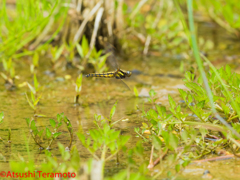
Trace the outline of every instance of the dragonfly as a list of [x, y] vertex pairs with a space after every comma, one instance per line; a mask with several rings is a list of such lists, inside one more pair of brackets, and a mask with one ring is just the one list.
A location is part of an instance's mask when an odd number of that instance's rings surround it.
[[132, 73], [131, 71], [127, 71], [120, 69], [116, 60], [113, 53], [111, 53], [108, 58], [108, 59], [112, 65], [113, 67], [113, 64], [117, 65], [117, 69], [114, 71], [103, 73], [91, 73], [86, 75], [86, 77], [94, 77], [109, 78], [113, 78], [120, 79], [128, 88], [129, 89], [130, 89], [128, 85], [121, 79], [124, 79], [129, 77], [133, 74]]
[[109, 78], [124, 79], [131, 76], [132, 74], [132, 72], [123, 70], [118, 68], [116, 71], [109, 72], [103, 73], [91, 73], [86, 75], [86, 77], [98, 77]]

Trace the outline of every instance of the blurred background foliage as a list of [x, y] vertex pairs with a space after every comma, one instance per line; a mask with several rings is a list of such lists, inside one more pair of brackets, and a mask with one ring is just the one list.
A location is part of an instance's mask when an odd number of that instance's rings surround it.
[[[185, 28], [181, 22], [183, 19], [180, 11], [184, 12], [183, 16], [186, 18], [186, 2], [182, 0], [163, 0], [159, 1], [155, 0], [127, 1], [120, 0], [116, 1], [110, 0], [101, 1], [67, 0], [31, 0], [27, 1], [21, 0], [16, 1], [10, 0], [0, 0], [0, 53], [2, 65], [10, 58], [14, 61], [22, 57], [32, 57], [35, 52], [42, 55], [52, 54], [52, 63], [54, 64], [61, 56], [65, 57], [66, 61], [72, 63], [75, 57], [82, 56], [88, 60], [77, 61], [77, 65], [83, 70], [87, 62], [92, 63], [91, 58], [96, 50], [104, 49], [107, 41], [115, 47], [118, 52], [135, 55], [140, 53], [147, 54], [159, 55], [168, 53], [173, 54], [180, 54], [188, 56], [190, 47], [184, 30]], [[227, 30], [235, 38], [239, 38], [239, 29], [240, 23], [239, 12], [240, 6], [236, 0], [224, 1], [212, 1], [200, 0], [194, 2], [194, 7], [196, 18], [196, 22], [201, 21], [205, 21], [214, 22]], [[202, 39], [199, 41], [206, 50], [212, 48], [212, 44]], [[79, 44], [86, 51], [84, 55], [77, 51], [76, 45]], [[83, 47], [86, 43], [80, 44], [84, 35], [88, 41], [89, 47]], [[4, 66], [5, 72], [9, 69]], [[104, 55], [102, 51], [99, 55]], [[42, 61], [46, 58], [40, 58]]]
[[[191, 158], [196, 159], [204, 156], [214, 151], [217, 146], [222, 148], [229, 147], [239, 152], [239, 148], [235, 148], [235, 144], [240, 145], [234, 139], [237, 133], [233, 135], [217, 120], [212, 115], [211, 103], [202, 77], [197, 77], [191, 66], [195, 63], [191, 48], [193, 43], [188, 28], [189, 15], [187, 11], [187, 2], [183, 0], [133, 0], [129, 1], [119, 0], [11, 0], [0, 0], [0, 73], [5, 82], [6, 88], [12, 90], [16, 87], [28, 86], [30, 93], [26, 93], [26, 98], [36, 117], [42, 116], [37, 106], [42, 96], [43, 87], [39, 83], [36, 75], [40, 66], [48, 66], [48, 76], [54, 75], [58, 69], [77, 69], [79, 75], [75, 84], [76, 95], [74, 100], [75, 104], [79, 103], [82, 86], [82, 74], [86, 73], [89, 67], [100, 73], [108, 70], [107, 59], [112, 56], [109, 52], [109, 44], [115, 47], [115, 51], [120, 55], [124, 56], [126, 60], [144, 56], [166, 57], [184, 59], [188, 66], [180, 66], [182, 71], [191, 70], [185, 74], [185, 84], [190, 91], [179, 90], [180, 95], [189, 111], [197, 117], [196, 123], [188, 121], [189, 113], [181, 110], [182, 106], [176, 103], [169, 94], [169, 110], [156, 104], [156, 92], [149, 91], [149, 101], [152, 106], [150, 110], [142, 110], [143, 123], [141, 127], [135, 128], [135, 133], [145, 141], [150, 143], [152, 147], [150, 158], [157, 157], [161, 158], [158, 162], [166, 156], [168, 164], [161, 164], [160, 171], [153, 176], [157, 178], [168, 169], [175, 169], [173, 175], [167, 175], [174, 178], [179, 172], [181, 168], [185, 168], [189, 163]], [[233, 40], [239, 40], [240, 34], [240, 3], [236, 0], [199, 0], [193, 1], [194, 13], [194, 19], [196, 27], [203, 22], [225, 29]], [[213, 68], [207, 75], [212, 91], [217, 111], [221, 113], [229, 123], [237, 123], [233, 126], [238, 133], [240, 124], [235, 122], [239, 115], [238, 98], [239, 75], [235, 74], [228, 65], [227, 67], [217, 70]], [[95, 117], [98, 131], [90, 131], [91, 138], [87, 138], [83, 133], [79, 135], [79, 139], [92, 154], [95, 159], [99, 160], [95, 153], [101, 144], [106, 146], [102, 154], [103, 160], [108, 147], [115, 156], [120, 150], [126, 150], [125, 144], [129, 137], [122, 137], [119, 131], [115, 131], [110, 124], [111, 120], [105, 118], [106, 122], [99, 121], [101, 117]], [[117, 174], [111, 179], [124, 179], [128, 176], [133, 178], [148, 174], [146, 168], [147, 164], [143, 157], [140, 167], [136, 165], [134, 156], [143, 156], [143, 148], [141, 142], [129, 151], [128, 168], [122, 173]], [[19, 71], [22, 62], [28, 64], [30, 68], [26, 70], [32, 77], [33, 84], [29, 83], [16, 84], [15, 80], [19, 78]], [[207, 54], [214, 46], [214, 42], [210, 39], [199, 37], [197, 40], [201, 54]], [[79, 169], [79, 160], [76, 148], [72, 148], [72, 156], [59, 144], [63, 160], [77, 159], [70, 167], [78, 163], [76, 170]], [[56, 159], [54, 159], [46, 152], [49, 156], [48, 163], [44, 165], [44, 169], [55, 166], [55, 170], [61, 169]], [[216, 143], [206, 143], [205, 134], [212, 134], [212, 130], [214, 136], [219, 136]], [[42, 137], [42, 130], [38, 131], [33, 121], [27, 120], [29, 126], [37, 136]], [[28, 165], [23, 159], [23, 165], [12, 162], [14, 168], [25, 167], [34, 169], [34, 163]], [[61, 134], [52, 135], [51, 131], [47, 130], [47, 138], [54, 140]], [[227, 91], [224, 83], [218, 80], [222, 79], [230, 84], [230, 92]], [[192, 152], [187, 151], [194, 145], [198, 145], [198, 149]], [[147, 139], [142, 135], [147, 131], [152, 135]], [[56, 129], [57, 124], [54, 120], [50, 120], [52, 127]], [[95, 150], [91, 149], [91, 141], [95, 141]], [[141, 173], [129, 172], [138, 168]], [[103, 142], [98, 134], [104, 135], [105, 141]], [[2, 112], [0, 116], [0, 124], [4, 116]], [[72, 128], [67, 127], [72, 137]], [[65, 123], [69, 125], [69, 121], [65, 117]], [[200, 125], [202, 126], [197, 130], [193, 128]], [[154, 150], [159, 154], [165, 155], [157, 156]], [[134, 95], [138, 96], [137, 88]], [[173, 153], [167, 156], [169, 150]], [[218, 133], [222, 132], [222, 138]], [[148, 162], [153, 166], [154, 162]], [[185, 147], [180, 148], [179, 144]]]

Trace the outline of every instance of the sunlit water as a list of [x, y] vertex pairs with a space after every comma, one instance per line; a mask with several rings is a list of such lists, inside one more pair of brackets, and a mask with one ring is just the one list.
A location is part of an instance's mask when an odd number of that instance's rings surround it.
[[[75, 133], [81, 129], [86, 133], [91, 129], [95, 128], [94, 122], [94, 114], [96, 114], [108, 117], [111, 109], [115, 102], [118, 101], [116, 112], [113, 118], [114, 122], [120, 119], [124, 120], [113, 126], [125, 135], [131, 135], [131, 138], [127, 145], [130, 149], [139, 139], [133, 129], [140, 126], [143, 120], [141, 110], [144, 102], [146, 110], [152, 107], [147, 101], [149, 89], [154, 89], [157, 93], [157, 103], [168, 106], [168, 93], [177, 101], [180, 100], [178, 94], [178, 88], [185, 88], [182, 81], [184, 74], [180, 72], [179, 68], [184, 56], [179, 56], [169, 57], [169, 54], [157, 57], [152, 57], [144, 59], [132, 60], [120, 63], [122, 69], [134, 71], [133, 76], [125, 81], [132, 91], [128, 90], [121, 81], [114, 79], [99, 79], [83, 78], [82, 90], [78, 105], [74, 104], [74, 98], [76, 94], [74, 84], [79, 72], [77, 69], [63, 70], [57, 70], [56, 76], [50, 77], [43, 72], [51, 68], [46, 65], [37, 71], [37, 76], [41, 86], [42, 97], [37, 108], [37, 114], [42, 114], [47, 117], [41, 118], [37, 118], [37, 127], [41, 128], [50, 127], [49, 118], [55, 118], [57, 114], [63, 112], [69, 119], [73, 125], [74, 135], [73, 145], [77, 146], [82, 161], [88, 159], [90, 155], [81, 144]], [[40, 164], [45, 158], [44, 152], [41, 152], [31, 137], [25, 119], [33, 117], [34, 112], [27, 103], [25, 92], [30, 92], [27, 87], [18, 88], [13, 91], [5, 91], [3, 79], [0, 79], [0, 111], [5, 113], [4, 121], [0, 126], [0, 136], [5, 142], [0, 144], [0, 151], [1, 155], [0, 164], [1, 170], [10, 170], [9, 161], [18, 160], [22, 157], [26, 160], [33, 158]], [[209, 170], [213, 176], [219, 179], [239, 179], [238, 175], [240, 164], [238, 160], [227, 160], [222, 162], [204, 163], [197, 165], [191, 165], [185, 169], [179, 179], [189, 179], [200, 178], [205, 170]], [[32, 78], [29, 72], [29, 65], [27, 60], [23, 60], [18, 64], [16, 72], [19, 78], [15, 83], [18, 85], [26, 81], [32, 84]], [[107, 164], [107, 170], [109, 174], [114, 174], [125, 166], [124, 159], [125, 155], [120, 153], [120, 165], [116, 165], [115, 161], [111, 161], [112, 165]], [[63, 134], [56, 140], [67, 146], [70, 139], [67, 129], [61, 128]], [[52, 147], [51, 151], [56, 157], [60, 156], [56, 141]], [[7, 143], [8, 128], [11, 128], [11, 143]], [[140, 97], [135, 97], [133, 91], [133, 86], [137, 87]], [[150, 145], [146, 144], [146, 154], [150, 152]], [[230, 52], [231, 56], [234, 51], [225, 47], [225, 52]], [[226, 56], [223, 52], [215, 59]], [[64, 75], [71, 75], [69, 79]], [[46, 147], [47, 141], [42, 145]], [[215, 52], [209, 54], [213, 56]]]

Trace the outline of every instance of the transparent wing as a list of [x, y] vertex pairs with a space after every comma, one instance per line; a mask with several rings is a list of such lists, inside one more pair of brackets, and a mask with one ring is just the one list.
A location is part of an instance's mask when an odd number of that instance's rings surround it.
[[119, 68], [119, 66], [117, 60], [115, 56], [115, 47], [113, 46], [109, 43], [107, 43], [105, 49], [106, 47], [106, 53], [109, 53], [109, 55], [107, 59], [108, 64], [110, 65], [113, 70], [115, 70]]
[[131, 88], [121, 79], [120, 79], [127, 88], [131, 91]]

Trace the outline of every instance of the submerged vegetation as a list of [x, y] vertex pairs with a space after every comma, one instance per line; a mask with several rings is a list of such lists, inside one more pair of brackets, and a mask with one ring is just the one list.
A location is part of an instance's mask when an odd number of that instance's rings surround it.
[[[75, 0], [71, 1], [37, 0], [21, 0], [15, 1], [1, 0], [0, 5], [0, 68], [1, 80], [0, 88], [6, 95], [0, 98], [18, 99], [23, 93], [24, 97], [22, 104], [28, 104], [29, 111], [24, 116], [28, 134], [24, 134], [26, 150], [29, 155], [24, 157], [21, 152], [16, 156], [0, 152], [1, 162], [10, 162], [6, 172], [18, 172], [17, 178], [27, 177], [35, 180], [35, 175], [41, 179], [59, 176], [66, 178], [84, 178], [96, 176], [100, 179], [157, 179], [162, 178], [176, 179], [190, 163], [196, 163], [203, 159], [210, 161], [210, 155], [215, 155], [211, 160], [217, 160], [221, 158], [220, 154], [224, 154], [227, 158], [240, 157], [240, 126], [239, 122], [240, 110], [239, 86], [240, 82], [240, 75], [229, 65], [222, 67], [215, 67], [207, 53], [215, 49], [215, 43], [208, 39], [198, 38], [195, 22], [199, 13], [215, 26], [219, 25], [226, 29], [232, 37], [239, 38], [240, 19], [238, 14], [240, 7], [236, 0], [226, 1], [208, 1], [156, 0], [141, 0], [133, 7], [130, 2], [109, 0], [99, 1]], [[185, 71], [183, 80], [184, 88], [178, 88], [178, 96], [167, 94], [168, 103], [160, 102], [160, 94], [152, 84], [149, 89], [149, 84], [140, 83], [134, 86], [132, 94], [126, 100], [133, 98], [137, 100], [133, 112], [128, 113], [129, 118], [113, 119], [114, 115], [122, 112], [117, 110], [118, 102], [113, 105], [108, 118], [103, 115], [95, 114], [94, 118], [88, 113], [84, 114], [81, 109], [85, 108], [90, 112], [89, 107], [97, 101], [85, 92], [92, 92], [103, 91], [104, 101], [109, 100], [109, 90], [101, 87], [103, 81], [91, 80], [98, 84], [85, 86], [87, 82], [84, 78], [84, 74], [91, 72], [103, 73], [109, 71], [111, 64], [119, 64], [113, 61], [114, 51], [131, 59], [135, 56], [143, 61], [138, 54], [177, 59], [180, 63], [180, 71]], [[75, 116], [88, 116], [88, 121], [93, 122], [91, 129], [86, 129], [83, 122], [75, 122], [63, 114], [60, 107], [56, 119], [47, 117], [55, 116], [48, 107], [57, 105], [52, 102], [45, 100], [51, 96], [55, 96], [55, 92], [44, 95], [46, 89], [56, 88], [67, 94], [69, 84], [75, 90], [72, 100], [64, 99], [65, 104], [76, 111]], [[0, 141], [2, 149], [11, 147], [11, 142], [16, 141], [12, 136], [12, 125], [17, 134], [22, 133], [14, 124], [22, 124], [23, 120], [19, 118], [10, 121], [9, 109], [17, 110], [2, 103], [4, 113], [0, 108], [0, 126], [1, 134]], [[124, 134], [125, 130], [121, 123], [128, 122], [132, 114], [139, 114], [138, 118], [131, 127], [132, 136]], [[30, 150], [29, 141], [33, 141], [42, 156], [40, 160], [35, 158]], [[138, 90], [145, 86], [148, 90], [148, 94], [143, 96]], [[116, 171], [109, 173], [114, 163], [118, 166]], [[60, 86], [62, 81], [70, 81], [67, 86]], [[123, 99], [124, 95], [111, 99], [115, 101]], [[137, 141], [132, 141], [133, 136], [137, 136]], [[43, 78], [42, 74], [46, 75], [49, 81]], [[5, 177], [15, 177], [6, 173]], [[80, 155], [80, 151], [84, 151], [85, 155]], [[115, 48], [108, 48], [111, 43]], [[27, 72], [23, 76], [22, 69]], [[75, 73], [72, 78], [70, 71]], [[145, 71], [138, 74], [146, 75]], [[30, 177], [29, 172], [35, 173]], [[59, 151], [60, 155], [54, 154]], [[87, 100], [92, 98], [93, 102]], [[45, 123], [46, 118], [50, 120]]]

